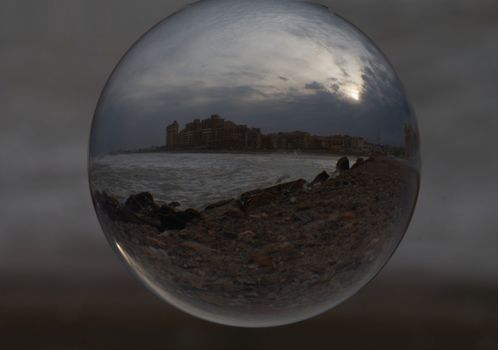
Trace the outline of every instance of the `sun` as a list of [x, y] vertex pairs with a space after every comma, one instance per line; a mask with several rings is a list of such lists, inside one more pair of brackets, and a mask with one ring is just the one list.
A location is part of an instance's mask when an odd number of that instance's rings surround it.
[[361, 97], [361, 89], [356, 86], [350, 86], [345, 89], [343, 89], [343, 96], [344, 96], [349, 99], [355, 101], [355, 102], [360, 101]]
[[349, 92], [350, 97], [354, 100], [359, 101], [360, 97], [360, 93], [359, 90], [355, 89]]

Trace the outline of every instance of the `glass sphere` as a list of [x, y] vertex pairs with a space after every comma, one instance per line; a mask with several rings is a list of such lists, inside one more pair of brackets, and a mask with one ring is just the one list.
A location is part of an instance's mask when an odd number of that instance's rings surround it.
[[362, 32], [321, 5], [291, 0], [208, 0], [189, 5], [152, 28], [125, 55], [112, 74], [99, 100], [92, 126], [89, 161], [89, 180], [97, 214], [108, 241], [138, 278], [156, 294], [173, 305], [200, 318], [228, 325], [255, 327], [280, 325], [306, 319], [336, 306], [364, 286], [387, 262], [405, 233], [415, 205], [419, 184], [419, 147], [416, 120], [398, 77], [382, 53]]

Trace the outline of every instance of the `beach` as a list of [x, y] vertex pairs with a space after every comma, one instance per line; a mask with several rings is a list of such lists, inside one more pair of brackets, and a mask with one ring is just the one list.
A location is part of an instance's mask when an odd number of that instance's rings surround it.
[[156, 203], [150, 193], [133, 194], [123, 203], [103, 192], [96, 192], [94, 196], [100, 220], [111, 242], [115, 242], [121, 252], [152, 279], [155, 285], [163, 289], [173, 297], [209, 310], [218, 307], [233, 315], [252, 306], [257, 313], [266, 313], [275, 316], [288, 313], [292, 310], [311, 310], [317, 305], [333, 305], [357, 291], [363, 283], [375, 275], [390, 256], [402, 237], [410, 219], [417, 192], [418, 173], [399, 160], [374, 158], [359, 161], [349, 168], [330, 175], [323, 171], [310, 182], [299, 179], [265, 188], [253, 190], [206, 206], [204, 210], [198, 211], [192, 208], [174, 208], [182, 204]]

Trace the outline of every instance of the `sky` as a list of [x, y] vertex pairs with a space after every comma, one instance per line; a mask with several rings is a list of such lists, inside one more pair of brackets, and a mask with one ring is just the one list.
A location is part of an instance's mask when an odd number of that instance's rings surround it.
[[398, 78], [382, 54], [368, 38], [340, 17], [334, 15], [324, 6], [292, 0], [254, 1], [213, 0], [195, 3], [169, 17], [146, 34], [128, 51], [111, 76], [103, 92], [96, 112], [92, 134], [92, 154], [164, 145], [165, 127], [176, 119], [182, 126], [196, 118], [206, 118], [213, 114], [220, 114], [223, 118], [252, 127], [261, 128], [264, 133], [274, 132], [305, 131], [318, 135], [346, 134], [363, 137], [370, 141], [398, 145], [403, 145], [403, 126], [407, 118], [414, 125], [413, 115]]

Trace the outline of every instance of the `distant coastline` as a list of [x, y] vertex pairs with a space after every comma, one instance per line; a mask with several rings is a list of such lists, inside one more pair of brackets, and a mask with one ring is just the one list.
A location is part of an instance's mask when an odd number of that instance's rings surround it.
[[155, 147], [153, 148], [119, 151], [98, 155], [100, 156], [111, 155], [134, 154], [147, 154], [151, 153], [156, 154], [214, 154], [262, 154], [266, 155], [271, 154], [298, 154], [315, 155], [337, 157], [346, 156], [369, 157], [369, 154], [349, 152], [347, 153], [335, 153], [325, 150], [298, 150], [300, 149], [292, 150], [230, 150], [208, 149], [179, 149], [173, 150], [162, 147]]
[[361, 137], [338, 133], [333, 135], [323, 136], [314, 135], [303, 131], [281, 132], [266, 134], [259, 129], [237, 124], [222, 118], [218, 115], [213, 115], [209, 118], [204, 120], [196, 119], [189, 123], [182, 130], [176, 121], [166, 127], [165, 144], [134, 149], [122, 150], [99, 154], [97, 156], [117, 154], [158, 153], [207, 153], [230, 154], [297, 154], [314, 154], [319, 155], [368, 157], [389, 156], [397, 158], [413, 159], [417, 158], [419, 141], [417, 132], [408, 124], [404, 125], [405, 144], [401, 146], [370, 142]]
[[185, 125], [183, 129], [176, 120], [166, 127], [166, 136], [164, 149], [174, 151], [192, 150], [243, 151], [255, 152], [278, 151], [292, 151], [296, 150], [321, 154], [328, 153], [336, 155], [347, 154], [354, 154], [363, 156], [378, 155], [392, 155], [396, 156], [409, 155], [415, 140], [414, 130], [407, 124], [405, 124], [405, 147], [382, 144], [380, 140], [376, 143], [368, 142], [365, 138], [341, 133], [331, 135], [321, 136], [298, 130], [287, 132], [263, 133], [260, 128], [250, 127], [244, 124], [238, 124], [223, 118], [216, 113], [205, 119], [195, 119]]

